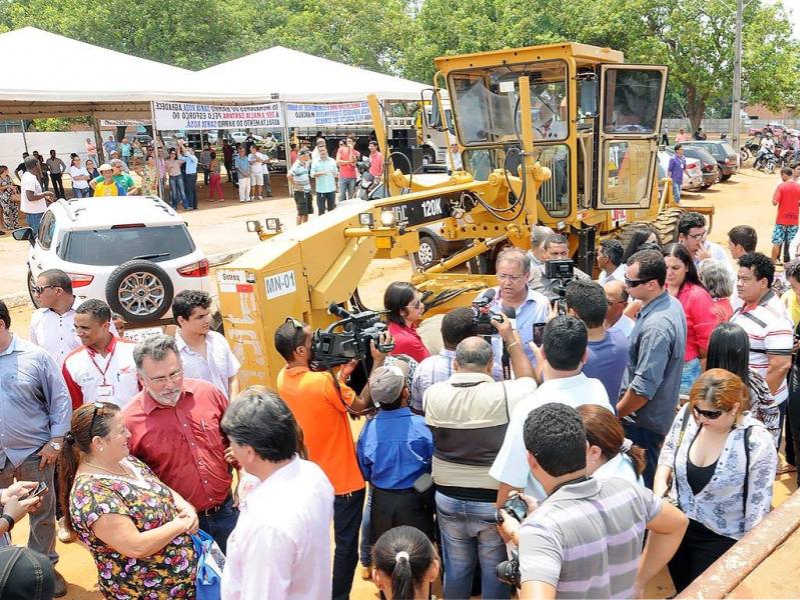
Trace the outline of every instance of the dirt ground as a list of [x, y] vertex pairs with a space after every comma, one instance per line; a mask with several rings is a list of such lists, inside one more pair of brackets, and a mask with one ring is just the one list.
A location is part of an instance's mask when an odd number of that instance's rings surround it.
[[[685, 194], [683, 203], [687, 208], [699, 204], [712, 204], [716, 209], [710, 239], [727, 247], [726, 231], [737, 224], [751, 224], [759, 233], [759, 251], [769, 253], [771, 228], [774, 221], [775, 210], [770, 201], [775, 187], [780, 181], [777, 175], [769, 176], [746, 169], [727, 182], [718, 184], [704, 193]], [[201, 248], [206, 244], [220, 244], [219, 227], [224, 222], [226, 247], [242, 238], [243, 220], [253, 213], [258, 213], [256, 218], [263, 218], [264, 212], [285, 214], [287, 224], [293, 215], [290, 200], [277, 198], [268, 204], [242, 205], [228, 203], [224, 206], [203, 205], [203, 215], [187, 214], [188, 220], [197, 222], [197, 228], [192, 227], [192, 232]], [[59, 543], [58, 551], [61, 558], [58, 567], [69, 583], [68, 598], [76, 600], [100, 599], [100, 595], [96, 590], [97, 573], [88, 551], [78, 544], [64, 545]], [[409, 263], [401, 258], [388, 261], [375, 261], [363, 281], [362, 296], [368, 306], [380, 306], [383, 290], [391, 281], [408, 279], [410, 272]], [[2, 294], [25, 291], [24, 270], [17, 264], [3, 277]], [[795, 490], [793, 474], [779, 476], [774, 485], [774, 504], [778, 505]], [[360, 570], [355, 576], [351, 599], [356, 600], [371, 600], [378, 597], [371, 582], [361, 581]], [[648, 589], [649, 596], [663, 598], [673, 593], [668, 575], [662, 572]], [[20, 307], [12, 311], [12, 328], [24, 336], [27, 331], [30, 318], [30, 308]], [[15, 543], [26, 543], [28, 522], [26, 518], [18, 526], [13, 534]], [[10, 258], [7, 252], [13, 250], [4, 239], [0, 244], [0, 254]], [[24, 254], [14, 247], [15, 260], [24, 259]], [[360, 423], [354, 423], [354, 435], [360, 428]], [[200, 195], [205, 198], [205, 189]]]

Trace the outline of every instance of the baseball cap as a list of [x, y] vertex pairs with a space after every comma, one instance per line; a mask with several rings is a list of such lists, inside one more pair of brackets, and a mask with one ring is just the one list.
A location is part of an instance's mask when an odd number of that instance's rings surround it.
[[311, 154], [310, 150], [304, 149], [299, 151], [299, 156], [310, 156]]
[[98, 169], [99, 172], [108, 171], [113, 171], [113, 166], [107, 163], [103, 163]]
[[368, 384], [371, 397], [375, 405], [393, 404], [398, 398], [407, 381], [409, 373], [409, 365], [402, 361], [398, 361], [388, 366], [382, 366], [374, 370], [369, 379]]

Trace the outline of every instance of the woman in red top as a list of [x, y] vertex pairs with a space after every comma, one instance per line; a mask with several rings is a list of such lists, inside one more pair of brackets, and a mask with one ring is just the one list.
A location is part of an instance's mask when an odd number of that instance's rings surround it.
[[709, 293], [700, 282], [695, 265], [688, 251], [680, 244], [673, 243], [666, 246], [663, 251], [667, 268], [667, 286], [669, 293], [681, 302], [687, 320], [687, 338], [680, 392], [682, 394], [688, 394], [694, 382], [699, 376], [704, 366], [710, 334], [719, 322], [714, 303]]
[[406, 354], [418, 362], [431, 355], [415, 329], [421, 320], [424, 310], [420, 295], [414, 286], [406, 282], [394, 282], [387, 287], [384, 296], [384, 307], [388, 311], [389, 331], [394, 339], [395, 347], [391, 354]]

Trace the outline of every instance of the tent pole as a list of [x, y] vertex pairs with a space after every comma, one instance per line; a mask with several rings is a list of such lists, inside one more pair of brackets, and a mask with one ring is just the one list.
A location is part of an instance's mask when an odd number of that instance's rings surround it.
[[290, 143], [291, 145], [290, 135], [290, 131], [287, 117], [288, 113], [285, 100], [281, 100], [284, 139], [285, 159], [287, 174], [292, 165], [290, 160], [291, 152]]
[[98, 161], [100, 164], [96, 165], [96, 169], [105, 162], [102, 136], [100, 131], [99, 122], [95, 115], [93, 108], [90, 114], [91, 115], [93, 134], [95, 138], [95, 145], [98, 155]]
[[155, 112], [154, 101], [150, 101], [150, 106], [153, 137], [154, 153], [154, 160], [156, 167], [158, 186], [159, 198], [164, 199], [163, 179], [163, 175], [161, 172], [161, 165], [158, 138], [158, 132]]
[[25, 153], [28, 153], [28, 147], [25, 128], [25, 122], [24, 120], [20, 120], [20, 124], [23, 141], [25, 150]]

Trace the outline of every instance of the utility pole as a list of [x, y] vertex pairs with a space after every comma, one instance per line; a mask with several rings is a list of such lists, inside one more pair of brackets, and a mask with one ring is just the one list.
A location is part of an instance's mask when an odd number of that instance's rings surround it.
[[732, 145], [738, 156], [740, 148], [740, 133], [742, 102], [741, 98], [742, 82], [741, 74], [742, 50], [743, 3], [743, 0], [737, 0], [737, 5], [735, 33], [733, 96], [731, 126], [732, 124]]

